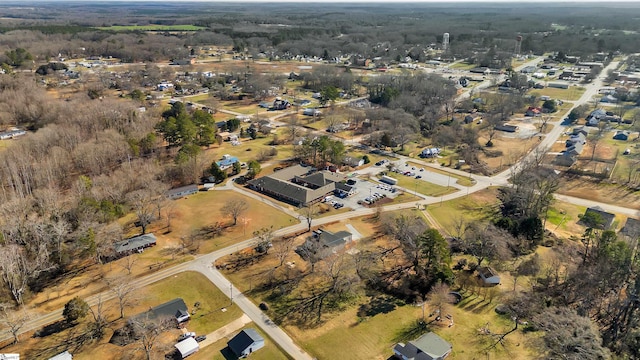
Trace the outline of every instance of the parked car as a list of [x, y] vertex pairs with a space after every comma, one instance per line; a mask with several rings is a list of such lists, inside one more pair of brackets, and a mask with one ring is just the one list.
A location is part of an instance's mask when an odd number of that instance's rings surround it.
[[416, 179], [420, 179], [423, 177], [419, 175], [418, 175], [414, 178]]
[[196, 336], [195, 339], [197, 342], [201, 342], [205, 340], [206, 340], [206, 335], [199, 335], [201, 336]]
[[267, 304], [263, 302], [259, 304], [259, 308], [264, 311], [268, 310], [269, 308]]
[[196, 333], [194, 332], [188, 332], [183, 334], [178, 338], [178, 342], [179, 342], [191, 337], [195, 337], [196, 335]]

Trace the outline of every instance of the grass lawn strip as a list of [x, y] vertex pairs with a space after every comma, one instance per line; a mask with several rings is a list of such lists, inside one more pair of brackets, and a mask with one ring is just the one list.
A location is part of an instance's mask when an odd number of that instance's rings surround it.
[[424, 195], [429, 196], [435, 197], [444, 195], [452, 193], [459, 190], [450, 186], [448, 187], [437, 185], [421, 179], [416, 179], [413, 177], [406, 176], [391, 172], [388, 172], [387, 175], [398, 180], [398, 186], [402, 187], [408, 192], [412, 194], [416, 191]]

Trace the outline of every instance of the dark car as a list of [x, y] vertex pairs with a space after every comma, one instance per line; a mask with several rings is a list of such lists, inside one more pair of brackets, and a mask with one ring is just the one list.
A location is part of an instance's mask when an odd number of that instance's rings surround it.
[[264, 311], [268, 310], [269, 308], [267, 304], [263, 302], [259, 304], [259, 308]]
[[354, 185], [356, 182], [356, 180], [354, 179], [350, 179], [346, 181], [347, 185]]
[[420, 175], [418, 175], [414, 178], [416, 179], [420, 179], [423, 177]]
[[206, 335], [199, 335], [201, 336], [196, 336], [195, 339], [197, 342], [201, 342], [205, 340], [206, 340]]

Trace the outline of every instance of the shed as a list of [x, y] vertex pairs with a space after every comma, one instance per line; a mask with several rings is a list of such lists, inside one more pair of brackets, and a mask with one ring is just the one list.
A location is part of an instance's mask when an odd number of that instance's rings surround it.
[[189, 337], [184, 340], [174, 345], [175, 347], [178, 351], [183, 359], [199, 350], [199, 345], [197, 341], [192, 337]]
[[482, 268], [478, 269], [478, 274], [480, 278], [485, 286], [495, 286], [500, 284], [500, 278], [494, 270], [489, 267], [480, 267]]
[[227, 344], [230, 349], [236, 356], [241, 357], [246, 357], [255, 351], [265, 346], [265, 341], [263, 337], [259, 335], [255, 329], [249, 328], [242, 331], [232, 338]]
[[73, 358], [72, 354], [67, 351], [65, 351], [52, 357], [47, 360], [72, 360]]

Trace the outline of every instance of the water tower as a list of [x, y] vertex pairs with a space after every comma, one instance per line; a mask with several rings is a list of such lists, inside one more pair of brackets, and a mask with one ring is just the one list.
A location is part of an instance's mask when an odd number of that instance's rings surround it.
[[450, 36], [449, 33], [444, 33], [443, 36], [443, 41], [442, 46], [443, 52], [447, 52], [447, 51], [449, 47], [449, 40]]
[[514, 50], [514, 54], [516, 57], [520, 56], [521, 50], [522, 36], [520, 35], [519, 34], [516, 38], [515, 48]]

